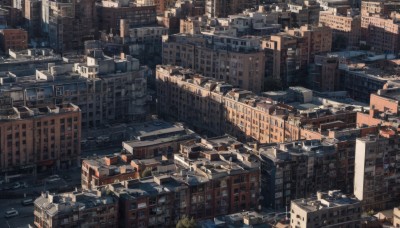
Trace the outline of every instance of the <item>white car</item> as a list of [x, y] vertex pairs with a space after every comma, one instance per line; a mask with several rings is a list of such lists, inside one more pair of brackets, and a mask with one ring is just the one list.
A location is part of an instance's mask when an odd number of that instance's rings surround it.
[[10, 209], [5, 212], [5, 216], [3, 217], [8, 218], [14, 217], [19, 215], [18, 211], [13, 208]]

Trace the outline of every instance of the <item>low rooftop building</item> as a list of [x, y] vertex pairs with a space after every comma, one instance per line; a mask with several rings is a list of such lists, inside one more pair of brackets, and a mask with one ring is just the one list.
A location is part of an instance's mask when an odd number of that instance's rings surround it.
[[118, 200], [112, 196], [107, 195], [103, 192], [97, 191], [76, 191], [60, 194], [42, 193], [42, 195], [34, 201], [35, 206], [34, 215], [34, 225], [39, 228], [50, 227], [74, 227], [89, 226], [117, 228], [118, 226]]
[[131, 164], [132, 154], [122, 154], [118, 155], [111, 155], [103, 157], [98, 157], [90, 159], [86, 159], [82, 161], [82, 189], [95, 189], [101, 186], [118, 182], [126, 180], [135, 179], [139, 178], [139, 173], [136, 167]]
[[317, 192], [317, 197], [306, 198], [300, 199], [292, 200], [291, 205], [291, 227], [298, 227], [303, 228], [329, 226], [335, 226], [344, 225], [347, 227], [357, 227], [361, 220], [361, 201], [344, 195], [339, 191], [332, 190], [327, 192]]

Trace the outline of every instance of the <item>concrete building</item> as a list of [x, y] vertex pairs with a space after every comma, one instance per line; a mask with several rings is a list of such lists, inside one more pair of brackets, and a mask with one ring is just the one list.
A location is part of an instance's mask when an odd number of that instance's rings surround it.
[[3, 51], [7, 53], [9, 49], [18, 50], [22, 50], [27, 48], [28, 46], [28, 35], [26, 31], [22, 29], [2, 29], [4, 30], [0, 30], [0, 44]]
[[252, 91], [257, 93], [262, 91], [264, 80], [265, 63], [264, 54], [260, 49], [259, 43], [259, 39], [254, 37], [246, 37], [242, 38], [230, 37], [208, 34], [197, 35], [181, 34], [176, 34], [165, 38], [163, 41], [163, 64], [170, 64], [190, 68], [203, 75], [212, 78], [225, 81], [237, 87]]
[[85, 227], [118, 228], [118, 199], [103, 192], [95, 191], [75, 191], [66, 193], [58, 194], [43, 193], [40, 197], [35, 200], [34, 205], [34, 225], [39, 228], [74, 227]]
[[253, 156], [239, 143], [231, 137], [220, 137], [207, 140], [203, 139], [185, 144], [179, 154], [174, 154], [174, 161], [179, 170], [168, 175], [156, 175], [151, 177], [127, 181], [117, 184], [111, 184], [108, 188], [120, 199], [120, 212], [123, 226], [127, 227], [173, 226], [184, 216], [192, 217], [197, 220], [209, 218], [230, 213], [234, 213], [244, 210], [254, 209], [258, 207], [259, 189], [259, 166]]
[[339, 61], [337, 58], [323, 55], [315, 55], [315, 59], [313, 64], [309, 65], [309, 77], [307, 81], [308, 87], [316, 91], [325, 92], [329, 92], [338, 91], [341, 85], [339, 85], [340, 75], [339, 68], [338, 70], [339, 65]]
[[71, 102], [79, 106], [82, 112], [82, 128], [89, 128], [112, 122], [131, 121], [137, 121], [145, 119], [146, 113], [146, 102], [147, 98], [145, 73], [147, 69], [139, 66], [139, 61], [128, 56], [116, 57], [112, 58], [104, 55], [101, 50], [92, 50], [91, 53], [81, 59], [76, 63], [64, 63], [60, 65], [49, 64], [47, 70], [38, 70], [31, 72], [17, 72], [7, 75], [9, 82], [0, 86], [0, 92], [3, 96], [12, 98], [15, 104], [33, 107], [51, 105], [58, 105]]
[[112, 1], [108, 0], [104, 0], [96, 4], [96, 8], [98, 13], [98, 17], [99, 31], [104, 31], [108, 33], [116, 34], [120, 34], [121, 19], [126, 20], [124, 22], [130, 26], [130, 28], [143, 26], [156, 25], [156, 6], [153, 5], [149, 6], [136, 6], [131, 3], [127, 0]]
[[398, 169], [400, 161], [398, 155], [398, 141], [397, 137], [392, 135], [388, 138], [372, 135], [357, 139], [356, 146], [354, 182], [354, 195], [361, 201], [363, 201], [363, 208], [366, 210], [374, 209], [375, 210], [382, 210], [395, 207], [399, 204], [400, 194], [399, 188], [400, 188], [399, 182], [400, 176]]
[[41, 26], [42, 30], [42, 36], [48, 38], [49, 46], [58, 52], [62, 52], [79, 49], [83, 49], [84, 41], [88, 40], [92, 40], [96, 37], [97, 29], [95, 2], [94, 0], [86, 0], [77, 2], [69, 0], [44, 0], [42, 3], [42, 13], [41, 11], [42, 22]]
[[361, 23], [362, 39], [366, 44], [366, 45], [370, 46], [372, 50], [384, 53], [398, 54], [400, 47], [400, 25], [397, 18], [382, 18], [370, 16], [361, 16]]
[[396, 228], [400, 227], [400, 207], [395, 207], [393, 210], [393, 226]]
[[326, 190], [338, 187], [337, 180], [339, 179], [338, 172], [340, 167], [332, 165], [336, 163], [336, 151], [333, 144], [317, 140], [307, 140], [281, 144], [276, 146], [262, 147], [258, 149], [258, 152], [261, 163], [261, 184], [263, 200], [263, 206], [277, 210], [283, 210], [290, 205], [291, 200], [300, 198], [309, 197], [318, 190]]
[[242, 0], [225, 1], [211, 0], [205, 0], [205, 12], [207, 16], [211, 18], [213, 17], [217, 18], [222, 17], [226, 17], [233, 14], [239, 13], [246, 9], [253, 7], [256, 5], [258, 5], [259, 1], [257, 0], [248, 1]]
[[351, 198], [343, 194], [339, 191], [332, 190], [327, 192], [317, 192], [317, 197], [306, 198], [294, 200], [292, 201], [291, 206], [290, 227], [308, 228], [325, 227], [323, 226], [331, 227], [359, 227], [361, 220], [361, 202], [355, 198]]
[[53, 167], [58, 168], [66, 168], [73, 165], [77, 165], [80, 161], [81, 116], [79, 108], [72, 104], [67, 104], [56, 106], [53, 105], [30, 109], [25, 106], [13, 106], [11, 99], [2, 97], [1, 101], [0, 132], [2, 136], [0, 143], [1, 159], [0, 168], [2, 172], [36, 172], [37, 169], [44, 169]]
[[143, 124], [139, 124], [134, 127], [133, 132], [130, 136], [132, 140], [123, 142], [122, 144], [123, 148], [127, 153], [132, 154], [132, 159], [146, 159], [164, 156], [172, 158], [173, 154], [178, 152], [180, 148], [180, 144], [187, 141], [194, 140], [197, 136], [194, 132], [179, 124], [172, 124], [167, 122], [161, 121], [156, 121], [154, 122], [147, 122]]
[[25, 0], [24, 3], [24, 14], [23, 16], [25, 21], [24, 23], [25, 25], [28, 29], [29, 38], [39, 38], [41, 34], [41, 23], [42, 1], [38, 0]]
[[127, 180], [135, 179], [139, 178], [139, 174], [137, 169], [130, 164], [131, 162], [132, 156], [128, 154], [122, 154], [120, 155], [111, 155], [103, 157], [89, 158], [82, 161], [82, 173], [81, 177], [82, 183], [81, 187], [84, 189], [96, 189], [101, 186], [104, 186], [110, 184]]
[[328, 11], [321, 11], [319, 18], [319, 24], [325, 26], [332, 28], [332, 41], [337, 42], [343, 42], [343, 47], [347, 47], [349, 49], [353, 47], [358, 47], [360, 43], [361, 31], [361, 17], [357, 15], [352, 15], [350, 11], [347, 15], [343, 15]]
[[292, 2], [287, 4], [288, 9], [290, 12], [290, 21], [291, 27], [299, 27], [309, 25], [317, 24], [318, 22], [319, 15], [320, 9], [321, 11], [320, 6], [316, 1], [312, 0], [305, 0], [307, 1], [299, 2]]
[[306, 80], [306, 70], [309, 64], [313, 63], [316, 55], [326, 53], [331, 51], [332, 43], [332, 30], [328, 27], [322, 26], [322, 27], [306, 25], [299, 28], [291, 29], [286, 29], [285, 32], [272, 35], [268, 38], [261, 41], [261, 46], [265, 53], [265, 65], [266, 77], [280, 82], [282, 86], [295, 85]]
[[[13, 50], [8, 50], [9, 57], [0, 59], [0, 72], [20, 72], [29, 71], [34, 73], [36, 69], [39, 70], [47, 69], [49, 63], [59, 64], [63, 61], [60, 55], [54, 53], [53, 50], [44, 48], [36, 49], [27, 49], [19, 51]], [[1, 76], [3, 79], [3, 83], [9, 80], [14, 81], [9, 77], [5, 74]]]

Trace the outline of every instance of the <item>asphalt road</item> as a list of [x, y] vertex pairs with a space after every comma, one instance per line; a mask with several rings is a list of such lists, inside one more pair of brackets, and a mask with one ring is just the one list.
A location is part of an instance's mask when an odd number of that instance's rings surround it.
[[[22, 198], [20, 199], [1, 199], [0, 202], [0, 227], [9, 228], [16, 228], [20, 227], [25, 226], [29, 224], [33, 225], [34, 217], [33, 213], [34, 209], [33, 205], [29, 206], [22, 206], [21, 203]], [[10, 209], [11, 208], [13, 208], [17, 210], [19, 214], [18, 216], [11, 218], [5, 218], [4, 215], [6, 211]]]

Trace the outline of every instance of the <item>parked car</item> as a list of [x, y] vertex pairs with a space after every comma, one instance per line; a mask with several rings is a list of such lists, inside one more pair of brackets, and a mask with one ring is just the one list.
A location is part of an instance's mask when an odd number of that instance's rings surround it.
[[22, 185], [18, 182], [17, 182], [13, 184], [12, 189], [19, 189], [21, 186]]
[[32, 198], [25, 198], [27, 199], [23, 199], [21, 202], [22, 205], [25, 206], [33, 205], [34, 201]]
[[3, 217], [8, 218], [14, 217], [19, 215], [18, 211], [13, 208], [10, 209], [5, 212], [5, 216]]

